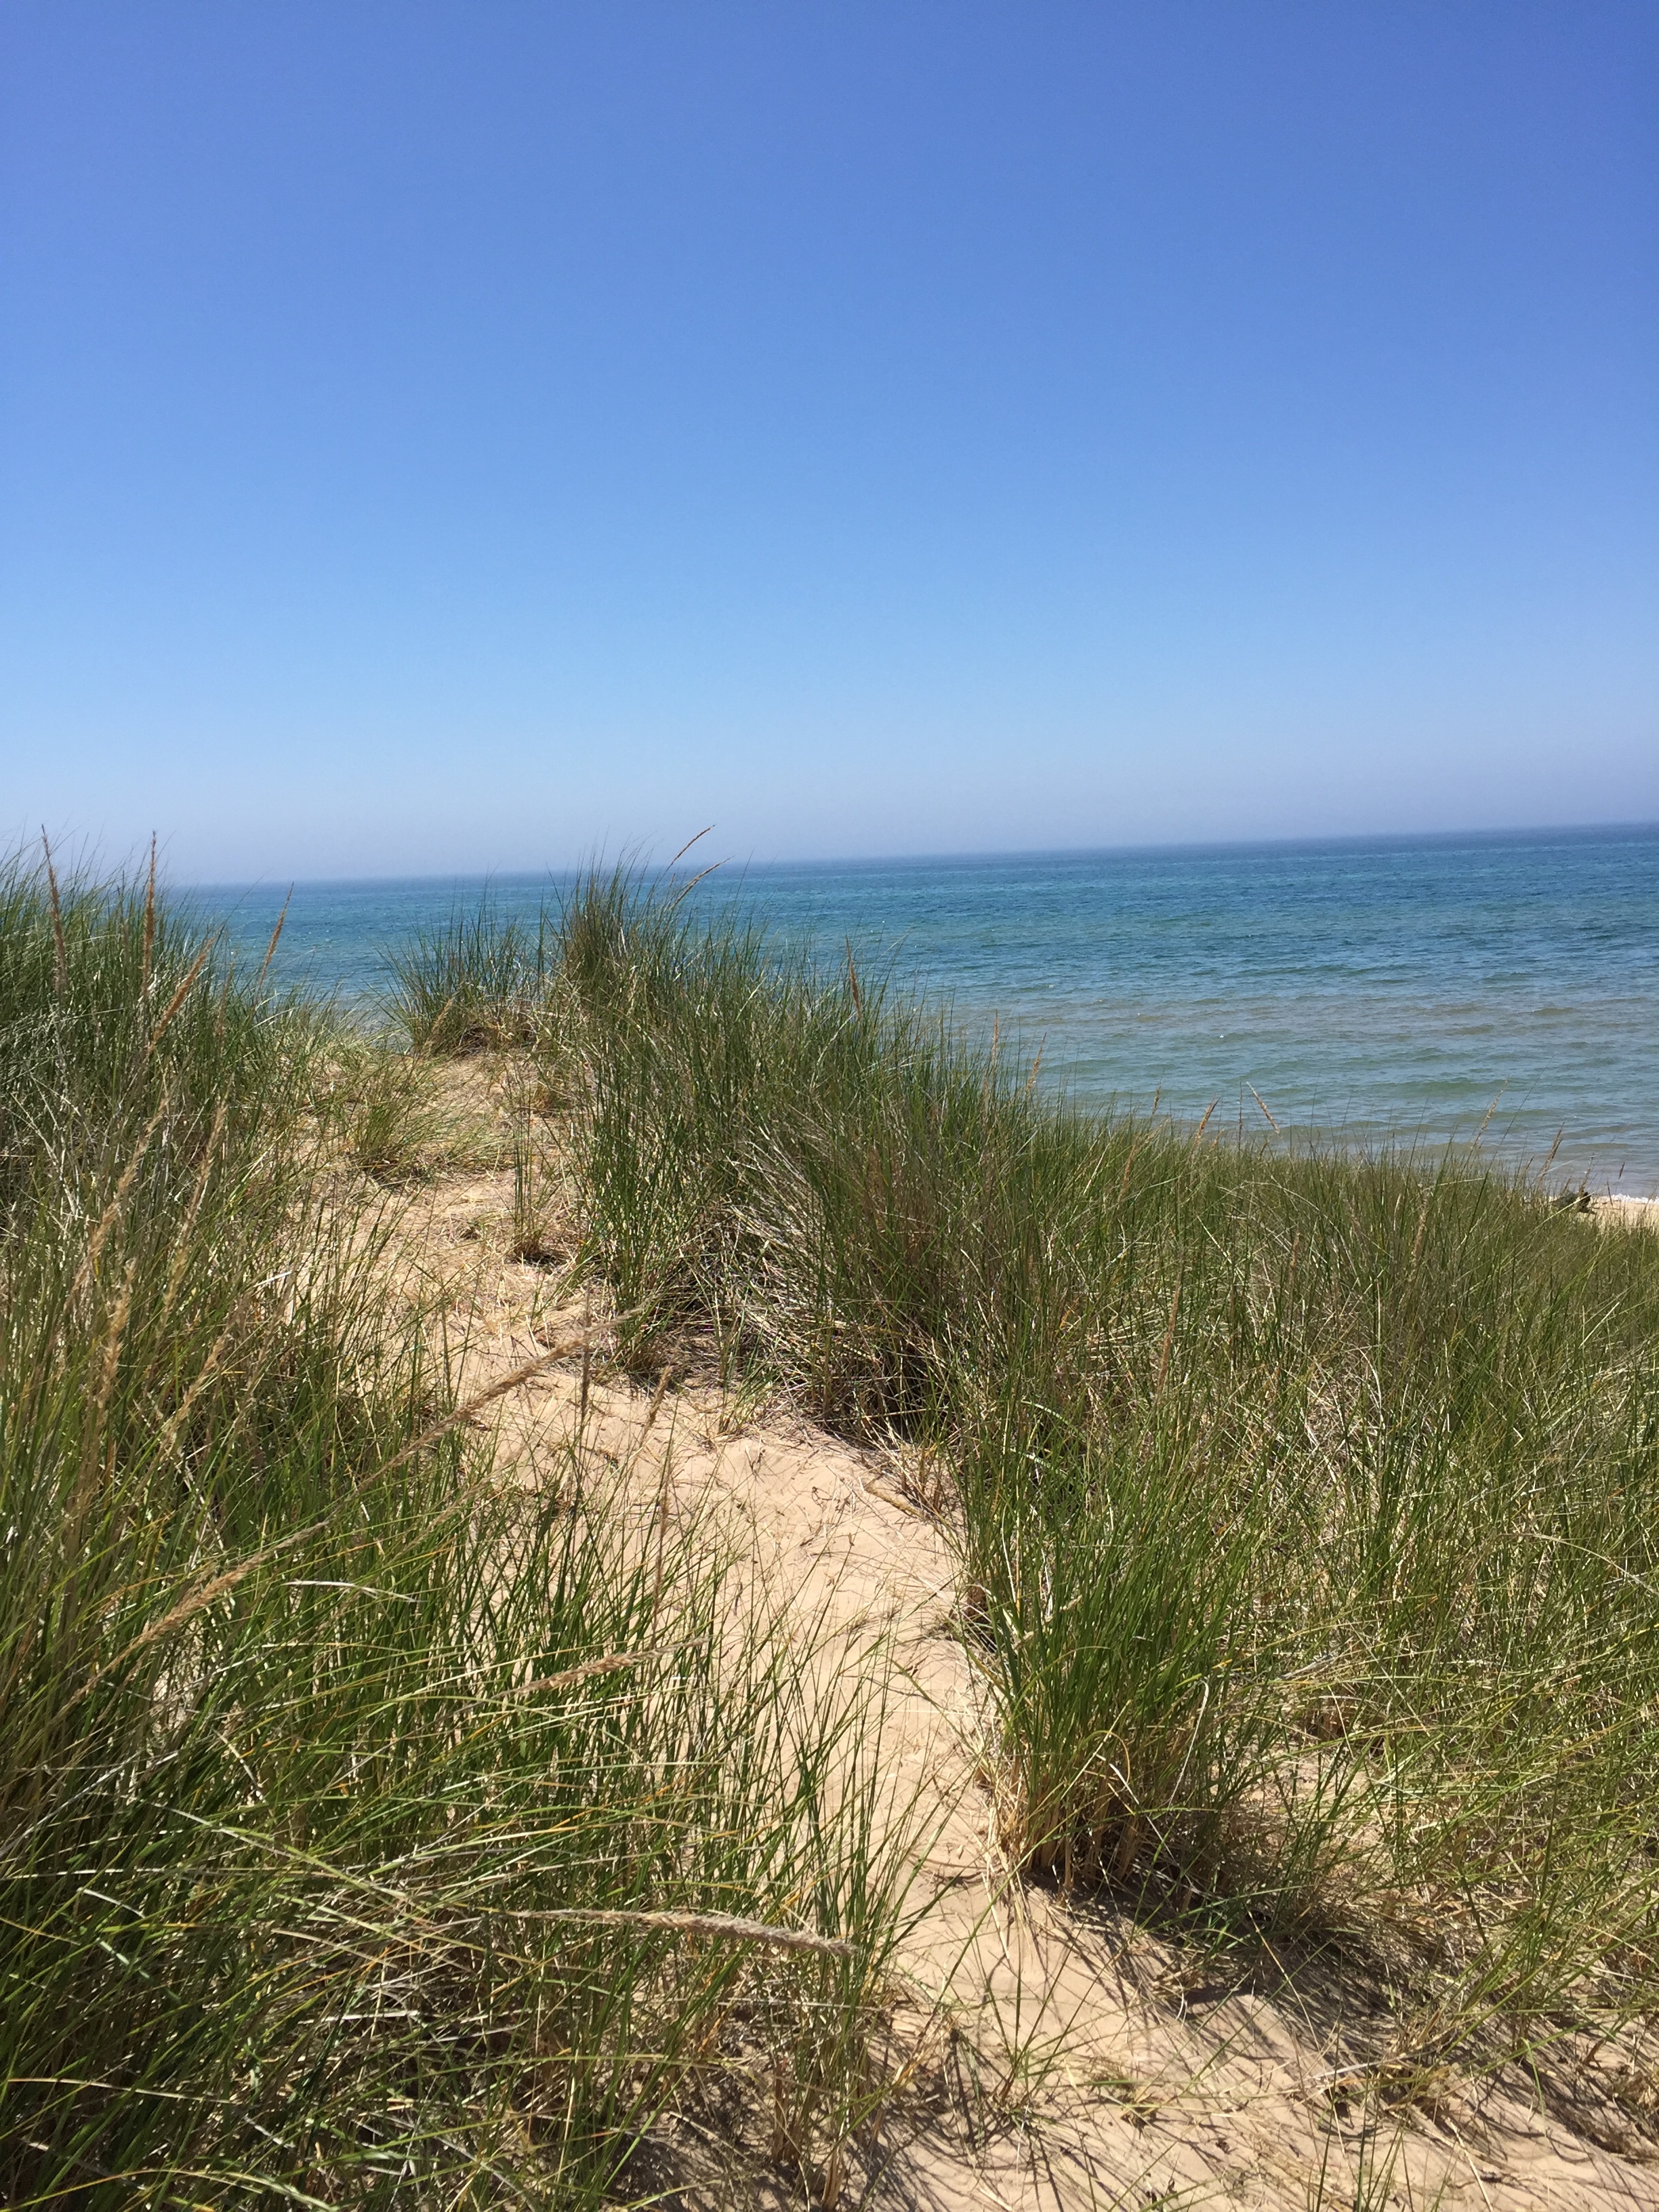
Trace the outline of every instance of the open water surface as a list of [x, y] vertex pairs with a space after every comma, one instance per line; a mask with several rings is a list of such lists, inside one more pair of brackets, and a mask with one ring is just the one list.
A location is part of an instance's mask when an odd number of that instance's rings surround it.
[[[1638, 829], [1192, 849], [777, 866], [722, 870], [697, 889], [700, 902], [735, 897], [783, 933], [870, 971], [884, 962], [982, 1031], [999, 1019], [1008, 1050], [1042, 1051], [1039, 1079], [1090, 1104], [1152, 1107], [1194, 1121], [1209, 1109], [1247, 1129], [1314, 1130], [1352, 1142], [1482, 1140], [1539, 1167], [1557, 1146], [1549, 1181], [1649, 1195], [1659, 1184], [1659, 825]], [[276, 965], [368, 1006], [385, 987], [385, 946], [489, 895], [499, 908], [532, 921], [570, 879], [548, 876], [305, 884], [295, 886]], [[261, 957], [287, 886], [202, 887], [191, 895], [201, 911], [224, 923], [243, 957]]]

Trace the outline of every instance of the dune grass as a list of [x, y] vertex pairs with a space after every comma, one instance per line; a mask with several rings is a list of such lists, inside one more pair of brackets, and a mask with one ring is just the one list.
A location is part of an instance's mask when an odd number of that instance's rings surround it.
[[[1024, 1063], [846, 962], [820, 968], [733, 915], [695, 914], [676, 887], [595, 876], [531, 935], [483, 910], [406, 960], [406, 1065], [181, 931], [146, 884], [60, 884], [19, 862], [0, 873], [0, 2195], [13, 2204], [596, 2203], [660, 2185], [677, 2115], [714, 2136], [765, 2113], [763, 2148], [831, 2199], [848, 2140], [892, 2088], [873, 2035], [906, 1911], [904, 1834], [883, 1798], [878, 1683], [838, 1680], [804, 1633], [746, 1613], [694, 1530], [650, 1568], [581, 1457], [509, 1470], [459, 1396], [453, 1340], [384, 1294], [388, 1209], [430, 1151], [424, 1060], [507, 1040], [530, 1114], [514, 1153], [514, 1249], [541, 1256], [550, 1173], [573, 1179], [585, 1270], [605, 1285], [624, 1365], [707, 1364], [738, 1392], [782, 1391], [839, 1434], [895, 1449], [960, 1546], [960, 1632], [988, 1693], [987, 1776], [1003, 1847], [1024, 1879], [1116, 1899], [1206, 1942], [1352, 1954], [1390, 1992], [1396, 2080], [1559, 2054], [1654, 2023], [1659, 1869], [1659, 1240], [1587, 1218], [1478, 1159], [1255, 1146], [1057, 1103]], [[1620, 2094], [1638, 2131], [1651, 2106], [1634, 2061]]]
[[550, 1095], [569, 1097], [589, 1261], [628, 1314], [623, 1352], [647, 1370], [683, 1341], [736, 1377], [769, 1376], [831, 1428], [945, 1468], [963, 1557], [963, 1635], [985, 1669], [996, 1717], [993, 1776], [1005, 1847], [1032, 1879], [1102, 1887], [1220, 1938], [1345, 1944], [1365, 1954], [1395, 1988], [1402, 2067], [1494, 2063], [1654, 2015], [1659, 1860], [1652, 1828], [1659, 1743], [1659, 1240], [1553, 1207], [1540, 1188], [1477, 1157], [1255, 1146], [1126, 1116], [1085, 1115], [1037, 1090], [1030, 1066], [845, 963], [819, 969], [734, 914], [695, 917], [668, 887], [594, 877], [565, 903], [538, 1024]]
[[776, 2148], [811, 2182], [884, 2092], [867, 2045], [900, 1913], [902, 1866], [878, 1815], [878, 1750], [847, 1694], [822, 1695], [803, 1651], [732, 1605], [714, 1560], [693, 1545], [650, 1571], [574, 1465], [507, 1476], [457, 1394], [436, 1334], [389, 1310], [378, 1270], [386, 1200], [339, 1145], [328, 1104], [339, 1042], [316, 1009], [271, 994], [177, 929], [145, 886], [59, 882], [17, 862], [0, 876], [0, 2194], [8, 2204], [594, 2203], [616, 2195], [653, 2130], [735, 2081], [775, 2113]]
[[525, 1043], [533, 1032], [535, 1014], [550, 979], [547, 919], [544, 916], [533, 938], [518, 921], [503, 915], [488, 894], [472, 912], [458, 906], [447, 922], [388, 948], [386, 958], [391, 978], [387, 1008], [416, 1050], [452, 1054]]

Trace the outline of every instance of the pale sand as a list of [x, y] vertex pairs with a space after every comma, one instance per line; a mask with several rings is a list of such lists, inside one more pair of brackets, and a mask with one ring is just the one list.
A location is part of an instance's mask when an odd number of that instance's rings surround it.
[[[1224, 1970], [1102, 1907], [1021, 1887], [998, 1856], [980, 1758], [986, 1715], [956, 1620], [955, 1560], [946, 1529], [906, 1493], [907, 1468], [774, 1411], [731, 1433], [738, 1413], [714, 1388], [671, 1390], [647, 1431], [649, 1395], [609, 1379], [592, 1382], [587, 1435], [596, 1455], [614, 1463], [642, 1522], [659, 1509], [720, 1528], [765, 1587], [839, 1639], [845, 1665], [878, 1686], [883, 1765], [916, 1805], [927, 1838], [915, 1879], [935, 1906], [904, 1954], [894, 2031], [915, 2060], [914, 2083], [886, 2113], [878, 2141], [850, 2161], [839, 2203], [911, 2212], [1087, 2212], [1150, 2205], [1498, 2207], [1508, 2212], [1659, 2205], [1659, 2166], [1597, 2091], [1591, 2054], [1573, 2084], [1575, 2125], [1548, 2110], [1518, 2068], [1492, 2083], [1445, 2081], [1433, 2112], [1396, 2106], [1370, 2136], [1357, 2091], [1388, 2051], [1390, 2021], [1378, 1990], [1305, 1971], [1229, 1983]], [[410, 1206], [398, 1244], [411, 1297], [441, 1296], [472, 1330], [465, 1382], [472, 1388], [514, 1370], [580, 1321], [580, 1309], [548, 1307], [550, 1273], [504, 1257], [510, 1174], [442, 1177]], [[535, 1480], [571, 1437], [580, 1384], [573, 1359], [500, 1401], [501, 1446]], [[754, 2166], [675, 2191], [679, 2203], [800, 2204], [800, 2183]], [[1633, 1201], [1610, 1201], [1620, 1218], [1659, 1221]], [[477, 1070], [450, 1079], [478, 1097]]]
[[1609, 1195], [1592, 1200], [1592, 1209], [1599, 1218], [1625, 1225], [1659, 1229], [1659, 1198]]

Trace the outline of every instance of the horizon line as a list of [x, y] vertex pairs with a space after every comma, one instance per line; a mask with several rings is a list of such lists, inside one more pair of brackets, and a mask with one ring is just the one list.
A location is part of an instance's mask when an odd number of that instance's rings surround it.
[[[1452, 830], [1327, 833], [1310, 836], [1152, 841], [1111, 845], [1076, 845], [799, 856], [793, 858], [727, 857], [713, 864], [713, 870], [868, 869], [914, 866], [1212, 855], [1236, 854], [1390, 848], [1462, 842], [1500, 843], [1547, 839], [1633, 836], [1659, 833], [1659, 817], [1645, 819], [1492, 828], [1463, 827]], [[248, 890], [287, 882], [291, 889], [360, 887], [394, 884], [491, 884], [574, 876], [606, 866], [602, 846], [591, 859], [538, 867], [430, 869], [372, 873], [200, 878], [175, 886], [181, 890]], [[638, 848], [621, 848], [615, 866], [653, 866], [637, 859]]]

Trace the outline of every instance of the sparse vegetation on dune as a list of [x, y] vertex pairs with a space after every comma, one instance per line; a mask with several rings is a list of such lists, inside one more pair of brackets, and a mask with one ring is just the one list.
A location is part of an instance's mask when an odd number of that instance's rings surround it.
[[484, 910], [397, 953], [393, 1004], [411, 1048], [396, 1053], [182, 933], [146, 884], [64, 884], [16, 862], [0, 883], [0, 2196], [19, 2203], [596, 2203], [646, 2189], [641, 2151], [674, 2115], [744, 2107], [800, 2186], [833, 2202], [848, 2142], [915, 2066], [884, 2034], [897, 1943], [918, 1903], [870, 1697], [732, 1582], [720, 1547], [664, 1509], [643, 1547], [572, 1436], [531, 1468], [507, 1463], [463, 1387], [456, 1310], [387, 1291], [397, 1211], [465, 1139], [444, 1122], [438, 1061], [487, 1049], [509, 1108], [497, 1144], [504, 1255], [585, 1293], [605, 1332], [540, 1338], [553, 1361], [604, 1359], [655, 1386], [689, 1372], [884, 1449], [956, 1548], [956, 1631], [985, 1688], [984, 1778], [1012, 1880], [1121, 1909], [1200, 1947], [1352, 1965], [1393, 2008], [1388, 2094], [1607, 2045], [1622, 2126], [1651, 2135], [1651, 2080], [1638, 2054], [1658, 2008], [1659, 1239], [1589, 1219], [1473, 1158], [1342, 1157], [1070, 1111], [1023, 1063], [846, 960], [823, 966], [667, 885], [594, 875], [532, 935]]

